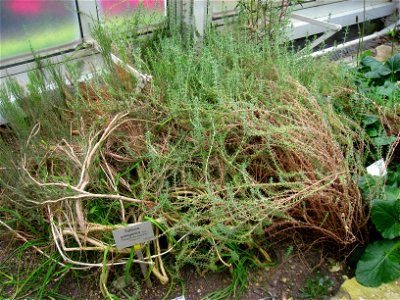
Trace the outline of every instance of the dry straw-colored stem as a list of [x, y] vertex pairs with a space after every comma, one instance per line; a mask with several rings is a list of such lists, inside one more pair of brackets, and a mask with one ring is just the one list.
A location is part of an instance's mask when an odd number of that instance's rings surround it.
[[[87, 153], [82, 164], [76, 164], [81, 165], [80, 177], [76, 186], [71, 185], [68, 183], [57, 182], [49, 183], [41, 183], [33, 177], [27, 168], [27, 159], [26, 154], [23, 155], [22, 168], [31, 180], [37, 185], [41, 187], [51, 186], [71, 190], [79, 194], [61, 197], [56, 199], [41, 201], [27, 200], [28, 202], [39, 205], [42, 205], [61, 202], [69, 200], [75, 200], [75, 211], [78, 224], [81, 232], [85, 232], [85, 219], [82, 204], [82, 199], [109, 199], [118, 200], [122, 202], [145, 203], [152, 205], [153, 203], [116, 194], [96, 194], [84, 191], [90, 180], [89, 173], [89, 169], [93, 159], [94, 155], [98, 152], [100, 147], [113, 131], [131, 119], [126, 119], [127, 113], [119, 113], [111, 120], [101, 135], [99, 131], [93, 137], [89, 139], [89, 143]], [[33, 137], [39, 133], [40, 125], [38, 122], [33, 128], [28, 138], [26, 145], [28, 147]], [[68, 143], [64, 141], [70, 151], [64, 150], [71, 153], [68, 156], [75, 162], [77, 158], [72, 147]], [[100, 135], [99, 139], [95, 144], [93, 140]]]

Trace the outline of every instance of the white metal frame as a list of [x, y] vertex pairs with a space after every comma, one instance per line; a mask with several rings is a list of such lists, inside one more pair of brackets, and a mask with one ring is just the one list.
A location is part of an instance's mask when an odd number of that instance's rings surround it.
[[80, 16], [81, 28], [83, 37], [83, 41], [86, 42], [92, 40], [91, 31], [91, 27], [93, 23], [93, 20], [97, 21], [99, 18], [97, 6], [97, 1], [95, 0], [86, 1], [78, 0], [74, 0], [77, 2], [78, 10], [79, 18]]
[[[339, 3], [334, 3], [318, 7], [317, 9], [309, 8], [301, 10], [295, 12], [295, 16], [299, 16], [314, 19], [318, 21], [341, 25], [343, 27], [349, 26], [361, 23], [365, 21], [383, 18], [394, 14], [396, 10], [397, 0], [392, 1], [388, 0], [367, 0], [365, 10], [363, 6], [363, 0], [346, 0]], [[326, 32], [326, 29], [316, 24], [310, 24], [309, 22], [297, 19], [292, 21], [292, 27], [288, 31], [288, 35], [290, 39], [296, 39]], [[340, 7], [340, 13], [333, 13], [331, 12]]]
[[310, 45], [311, 48], [314, 48], [326, 40], [333, 35], [340, 31], [341, 31], [342, 27], [340, 24], [336, 24], [304, 16], [303, 16], [293, 13], [291, 16], [292, 19], [298, 20], [312, 24], [318, 26], [325, 29], [325, 33], [318, 38], [313, 41]]
[[205, 1], [198, 1], [194, 0], [193, 9], [193, 16], [194, 20], [193, 20], [195, 31], [195, 36], [198, 37], [203, 37], [208, 23], [210, 19], [209, 18], [210, 14], [209, 13], [209, 9], [211, 1], [203, 0]]

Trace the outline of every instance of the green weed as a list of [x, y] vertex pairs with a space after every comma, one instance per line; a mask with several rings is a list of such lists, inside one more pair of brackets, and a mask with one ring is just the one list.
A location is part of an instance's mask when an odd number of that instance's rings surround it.
[[[38, 299], [52, 298], [63, 299], [68, 299], [57, 292], [63, 282], [64, 277], [69, 270], [71, 266], [59, 266], [60, 258], [56, 253], [52, 254], [49, 258], [35, 258], [33, 264], [26, 261], [23, 257], [27, 252], [31, 255], [35, 255], [33, 247], [39, 247], [43, 249], [49, 243], [45, 240], [32, 240], [19, 247], [4, 260], [0, 266], [0, 277], [3, 277], [2, 283], [0, 287], [0, 295], [8, 299], [20, 299], [33, 296]], [[14, 261], [16, 263], [9, 264], [10, 261]]]
[[330, 295], [330, 292], [333, 285], [333, 281], [327, 276], [326, 275], [322, 275], [318, 270], [315, 276], [309, 277], [307, 279], [304, 287], [300, 289], [301, 294], [303, 298], [310, 299], [321, 299], [325, 297]]

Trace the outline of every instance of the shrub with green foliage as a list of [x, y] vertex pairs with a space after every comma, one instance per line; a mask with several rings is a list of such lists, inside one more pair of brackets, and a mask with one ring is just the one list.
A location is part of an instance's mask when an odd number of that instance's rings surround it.
[[[5, 171], [0, 174], [2, 192], [1, 205], [28, 217], [30, 221], [43, 220], [48, 224], [52, 241], [66, 263], [82, 268], [102, 266], [101, 289], [108, 298], [114, 297], [107, 290], [108, 271], [111, 265], [118, 276], [118, 265], [131, 265], [134, 260], [131, 249], [116, 249], [111, 231], [129, 224], [148, 220], [154, 224], [156, 239], [142, 246], [151, 274], [165, 284], [185, 265], [192, 264], [199, 272], [232, 270], [233, 280], [229, 288], [216, 294], [216, 298], [238, 297], [247, 285], [247, 272], [252, 268], [272, 263], [264, 246], [267, 238], [291, 236], [294, 231], [306, 232], [311, 241], [325, 241], [344, 249], [350, 249], [363, 239], [367, 218], [365, 207], [353, 176], [362, 173], [364, 149], [362, 129], [354, 122], [337, 114], [326, 99], [345, 84], [344, 76], [332, 65], [327, 73], [327, 62], [304, 58], [266, 40], [260, 43], [239, 32], [209, 32], [201, 47], [189, 45], [177, 35], [155, 39], [140, 50], [132, 53], [136, 67], [151, 74], [154, 79], [141, 89], [137, 89], [137, 79], [110, 61], [111, 41], [107, 35], [98, 30], [99, 43], [107, 68], [88, 82], [74, 81], [72, 86], [67, 86], [55, 68], [49, 65], [50, 77], [39, 71], [31, 72], [31, 82], [26, 94], [14, 81], [1, 89], [2, 114], [10, 121], [1, 133], [0, 146], [0, 163]], [[2, 218], [15, 229], [18, 224], [7, 211], [1, 211]], [[49, 85], [57, 88], [44, 93]], [[16, 102], [9, 102], [11, 94]]]

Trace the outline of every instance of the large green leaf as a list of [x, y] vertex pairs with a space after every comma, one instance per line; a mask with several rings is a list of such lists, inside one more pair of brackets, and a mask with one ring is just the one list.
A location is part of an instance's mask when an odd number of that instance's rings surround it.
[[374, 67], [370, 69], [372, 70], [368, 72], [363, 75], [367, 78], [374, 79], [378, 79], [386, 76], [392, 73], [391, 69], [387, 66], [382, 64], [378, 66], [374, 66]]
[[394, 136], [390, 136], [382, 135], [380, 136], [374, 137], [371, 139], [374, 145], [379, 146], [389, 145], [393, 143], [396, 139], [396, 137]]
[[384, 189], [386, 198], [388, 200], [394, 201], [395, 200], [399, 200], [398, 203], [399, 201], [398, 205], [400, 205], [400, 187], [397, 187], [397, 185], [391, 185], [393, 186], [386, 185]]
[[358, 178], [358, 185], [363, 194], [363, 195], [367, 200], [371, 200], [377, 197], [380, 192], [382, 186], [383, 186], [385, 179], [384, 177], [373, 176], [369, 174], [367, 174]]
[[377, 137], [379, 133], [378, 129], [375, 127], [369, 127], [371, 128], [366, 128], [366, 130], [365, 130], [369, 137]]
[[372, 57], [374, 55], [373, 51], [369, 49], [370, 50], [365, 50], [365, 51], [361, 53], [360, 58], [363, 59], [366, 57]]
[[400, 236], [400, 199], [392, 199], [388, 200], [374, 200], [372, 203], [371, 213], [371, 217], [372, 221], [384, 238], [392, 239]]
[[400, 241], [388, 240], [381, 240], [368, 245], [357, 265], [356, 274], [356, 278], [358, 282], [365, 286], [376, 287], [383, 283], [386, 283], [400, 278]]
[[371, 125], [375, 123], [379, 122], [379, 120], [380, 120], [378, 115], [365, 115], [362, 119], [362, 123], [365, 125]]
[[361, 59], [361, 64], [365, 66], [370, 67], [372, 69], [373, 69], [382, 65], [382, 63], [378, 61], [374, 58], [370, 56], [366, 56]]
[[389, 58], [385, 64], [385, 65], [389, 67], [393, 74], [400, 71], [400, 53], [398, 53]]
[[393, 167], [389, 169], [389, 175], [387, 179], [387, 185], [398, 187], [400, 188], [400, 164], [396, 164], [398, 165], [396, 167], [392, 166]]
[[377, 92], [379, 95], [388, 96], [388, 97], [393, 95], [394, 92], [398, 87], [397, 83], [393, 82], [389, 80], [386, 80], [383, 86], [379, 86], [377, 89]]

